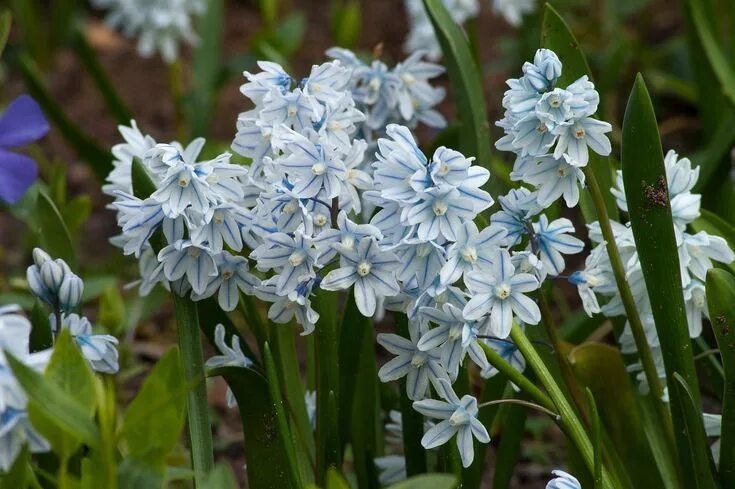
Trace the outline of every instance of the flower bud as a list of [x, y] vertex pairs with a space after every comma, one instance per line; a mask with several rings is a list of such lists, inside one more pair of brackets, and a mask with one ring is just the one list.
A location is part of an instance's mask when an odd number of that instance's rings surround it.
[[77, 276], [71, 273], [65, 275], [58, 293], [58, 304], [62, 311], [71, 311], [80, 303], [84, 287], [83, 281]]
[[39, 267], [47, 261], [51, 261], [52, 259], [46, 252], [39, 248], [34, 248], [33, 253], [33, 259], [35, 264]]
[[64, 270], [56, 261], [46, 261], [41, 265], [40, 270], [41, 279], [46, 287], [53, 295], [57, 295], [64, 277]]
[[35, 296], [48, 303], [53, 303], [52, 294], [44, 284], [40, 274], [40, 270], [38, 266], [30, 266], [27, 270], [26, 277], [31, 291]]

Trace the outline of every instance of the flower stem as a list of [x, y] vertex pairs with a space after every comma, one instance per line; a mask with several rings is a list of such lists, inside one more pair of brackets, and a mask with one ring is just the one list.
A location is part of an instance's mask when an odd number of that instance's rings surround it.
[[178, 140], [183, 141], [186, 139], [186, 134], [183, 102], [184, 100], [183, 63], [178, 59], [169, 64], [169, 83], [174, 106], [174, 119], [175, 133]]
[[[536, 351], [521, 329], [517, 324], [513, 324], [511, 331], [511, 337], [541, 383], [546, 389], [561, 418], [558, 422], [560, 426], [579, 451], [588, 469], [593, 473], [595, 461], [592, 444], [582, 424], [571, 405]], [[607, 470], [603, 467], [602, 482], [601, 488], [606, 489], [611, 489], [615, 487]]]
[[636, 346], [651, 393], [656, 400], [662, 419], [669, 419], [670, 415], [667, 408], [661, 400], [663, 393], [663, 386], [658, 374], [656, 367], [636, 305], [634, 298], [625, 275], [625, 270], [615, 240], [610, 220], [601, 190], [594, 174], [588, 165], [585, 169], [586, 181], [596, 209], [598, 214], [602, 235], [606, 243], [606, 247], [615, 279], [634, 338]]
[[515, 399], [505, 398], [507, 399], [502, 399], [484, 402], [484, 403], [478, 405], [478, 408], [502, 404], [513, 404], [520, 405], [543, 412], [553, 417], [557, 421], [561, 420], [561, 416], [555, 412], [547, 409], [537, 404], [527, 401], [520, 399]]
[[177, 337], [183, 364], [184, 382], [188, 384], [197, 384], [188, 394], [188, 423], [191, 452], [192, 467], [194, 471], [195, 487], [199, 487], [214, 466], [211, 425], [209, 417], [202, 346], [200, 336], [198, 312], [196, 304], [188, 298], [183, 298], [172, 292], [177, 326]]
[[525, 392], [538, 404], [550, 411], [555, 411], [555, 406], [551, 399], [519, 371], [510, 364], [495, 351], [491, 349], [488, 345], [483, 342], [479, 342], [485, 353], [489, 363], [495, 367], [498, 371], [507, 376], [509, 381]]

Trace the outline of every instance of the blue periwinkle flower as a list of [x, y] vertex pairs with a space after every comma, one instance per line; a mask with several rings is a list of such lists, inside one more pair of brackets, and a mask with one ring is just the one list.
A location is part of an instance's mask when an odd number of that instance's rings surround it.
[[35, 182], [38, 174], [38, 167], [30, 157], [11, 151], [32, 143], [40, 139], [48, 133], [49, 125], [36, 101], [28, 95], [21, 95], [10, 103], [0, 119], [0, 200], [11, 204], [17, 202], [31, 185]]

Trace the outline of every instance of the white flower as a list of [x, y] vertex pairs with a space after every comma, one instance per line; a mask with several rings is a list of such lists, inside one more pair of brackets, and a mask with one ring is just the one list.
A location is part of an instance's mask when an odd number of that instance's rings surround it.
[[[80, 349], [81, 353], [95, 371], [108, 374], [114, 374], [118, 372], [119, 368], [117, 346], [119, 342], [114, 336], [108, 335], [92, 334], [92, 326], [87, 318], [74, 314], [66, 314], [62, 316], [62, 327], [68, 329]], [[52, 328], [58, 333], [55, 315], [51, 315], [49, 318]]]
[[573, 236], [575, 230], [573, 225], [569, 219], [561, 218], [549, 223], [546, 215], [541, 215], [538, 223], [533, 224], [534, 235], [532, 238], [538, 248], [538, 252], [546, 270], [549, 274], [555, 276], [561, 274], [565, 267], [564, 255], [580, 253], [584, 248], [584, 242]]
[[369, 317], [375, 315], [378, 298], [397, 295], [400, 290], [395, 277], [395, 270], [398, 260], [394, 254], [380, 250], [374, 237], [366, 237], [361, 239], [356, 249], [339, 248], [340, 256], [340, 267], [328, 273], [319, 286], [325, 290], [345, 290], [354, 284], [354, 296], [356, 304], [362, 314]]
[[[212, 369], [223, 367], [238, 367], [247, 368], [252, 365], [252, 361], [244, 355], [240, 346], [239, 337], [233, 334], [231, 341], [231, 346], [227, 344], [225, 327], [219, 323], [215, 328], [215, 344], [221, 353], [208, 359], [205, 365], [207, 368]], [[227, 405], [231, 408], [238, 404], [231, 389], [228, 387], [226, 398]]]
[[464, 468], [469, 467], [474, 459], [474, 449], [473, 436], [481, 443], [490, 443], [489, 435], [483, 424], [477, 419], [478, 411], [477, 400], [468, 394], [459, 399], [449, 382], [443, 379], [438, 379], [437, 393], [445, 400], [424, 399], [413, 403], [414, 409], [427, 416], [442, 420], [425, 433], [421, 441], [423, 448], [430, 449], [445, 444], [452, 436], [457, 435], [457, 445]]
[[490, 326], [492, 334], [502, 339], [509, 335], [514, 315], [527, 324], [537, 324], [541, 318], [540, 311], [536, 303], [524, 294], [538, 289], [540, 282], [532, 275], [524, 273], [516, 273], [509, 254], [506, 250], [500, 249], [496, 254], [489, 274], [485, 272], [470, 272], [467, 276], [467, 285], [472, 295], [463, 312], [466, 319], [476, 320], [490, 312]]
[[498, 224], [492, 224], [479, 232], [476, 224], [472, 221], [466, 221], [455, 236], [456, 240], [447, 249], [447, 260], [440, 273], [441, 282], [446, 285], [453, 284], [462, 276], [472, 271], [491, 266], [491, 257], [498, 248], [506, 242], [507, 230]]
[[235, 256], [225, 251], [215, 256], [217, 275], [209, 277], [209, 281], [205, 290], [201, 294], [193, 293], [192, 300], [199, 300], [213, 296], [217, 291], [217, 302], [224, 311], [232, 311], [236, 308], [240, 298], [240, 291], [249, 295], [253, 295], [253, 287], [259, 284], [259, 279], [250, 273], [247, 259], [240, 256]]
[[197, 294], [203, 294], [212, 277], [216, 277], [218, 272], [215, 260], [211, 250], [205, 246], [196, 245], [189, 240], [179, 240], [163, 248], [158, 255], [158, 260], [165, 276], [171, 282], [179, 280], [185, 276], [193, 291]]
[[410, 321], [409, 326], [409, 333], [410, 339], [404, 338], [398, 335], [381, 333], [377, 335], [377, 342], [389, 352], [396, 356], [381, 367], [378, 373], [380, 380], [385, 383], [406, 377], [406, 392], [408, 399], [419, 400], [425, 398], [430, 381], [436, 390], [440, 379], [449, 379], [446, 371], [440, 363], [440, 353], [435, 351], [425, 352], [418, 348], [418, 343], [426, 329], [417, 322]]
[[265, 237], [265, 243], [253, 251], [250, 256], [257, 261], [257, 268], [262, 271], [275, 268], [279, 273], [276, 285], [276, 294], [283, 296], [296, 289], [298, 283], [315, 275], [313, 268], [316, 261], [317, 253], [312, 244], [312, 239], [297, 230], [292, 237], [284, 233], [274, 233]]

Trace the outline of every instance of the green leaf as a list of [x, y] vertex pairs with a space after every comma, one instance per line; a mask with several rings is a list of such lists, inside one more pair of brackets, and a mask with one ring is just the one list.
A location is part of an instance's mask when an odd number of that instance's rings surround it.
[[279, 434], [287, 456], [285, 462], [288, 468], [291, 481], [293, 487], [301, 487], [301, 481], [298, 463], [296, 457], [296, 452], [295, 439], [292, 435], [288, 420], [288, 415], [282, 397], [280, 387], [280, 383], [273, 358], [267, 341], [264, 346], [264, 363], [266, 368], [269, 390], [279, 429]]
[[[646, 434], [646, 425], [643, 421], [636, 402], [636, 389], [631, 383], [620, 351], [608, 345], [597, 343], [587, 343], [574, 348], [569, 355], [569, 360], [573, 370], [580, 383], [588, 389], [595, 398], [600, 420], [605, 431], [609, 436], [609, 443], [619, 456], [626, 471], [635, 487], [654, 487], [679, 488], [675, 483], [678, 477], [674, 464], [676, 460], [674, 454], [666, 452], [664, 457], [656, 459], [650, 449]], [[667, 446], [665, 437], [662, 445]]]
[[[464, 469], [462, 476], [463, 487], [470, 489], [480, 489], [484, 475], [486, 455], [488, 448], [487, 444], [475, 443], [475, 458], [470, 468]], [[496, 400], [502, 398], [507, 386], [507, 378], [503, 373], [499, 373], [486, 381], [482, 391], [480, 403]], [[501, 405], [497, 404], [484, 407], [480, 410], [478, 418], [482, 424], [490, 429], [499, 413]], [[418, 434], [417, 432], [418, 445], [421, 449], [420, 441], [422, 434], [420, 424]], [[403, 395], [405, 398], [405, 390]]]
[[695, 474], [695, 485], [686, 487], [711, 489], [719, 487], [712, 475], [715, 470], [707, 437], [703, 426], [701, 406], [695, 400], [686, 380], [676, 371], [673, 375], [673, 390], [677, 391], [679, 397], [683, 400], [682, 407], [686, 412], [684, 417], [685, 425], [685, 434], [689, 441], [688, 445], [681, 447], [690, 452], [692, 464], [690, 468]]
[[269, 38], [270, 43], [284, 56], [288, 58], [295, 54], [302, 45], [306, 32], [307, 21], [305, 13], [298, 11], [294, 11], [283, 19]]
[[427, 474], [413, 477], [388, 487], [388, 489], [453, 489], [458, 487], [456, 476], [445, 474]]
[[476, 64], [468, 42], [462, 30], [454, 21], [441, 0], [424, 0], [424, 5], [442, 49], [458, 114], [462, 128], [459, 134], [460, 140], [460, 149], [468, 156], [475, 156], [480, 165], [489, 168], [491, 160], [491, 141], [482, 82], [482, 76]]
[[[661, 346], [669, 387], [673, 386], [675, 373], [680, 374], [691, 389], [694, 401], [701, 413], [701, 404], [681, 286], [679, 260], [672, 218], [663, 156], [656, 118], [650, 98], [642, 77], [638, 75], [630, 96], [624, 117], [622, 147], [623, 177], [631, 224]], [[670, 389], [670, 404], [681, 467], [687, 487], [695, 487], [698, 482], [704, 487], [714, 487], [713, 475], [697, 474], [693, 469], [695, 463], [687, 449], [691, 442], [686, 433], [696, 431], [697, 423], [704, 429], [701, 414], [692, 420], [689, 400], [681, 397], [681, 389]]]
[[64, 260], [73, 271], [76, 267], [76, 258], [70, 234], [56, 206], [46, 192], [39, 189], [36, 211], [37, 222], [39, 227], [38, 231], [39, 239], [42, 248], [54, 258], [60, 258]]
[[350, 48], [354, 46], [359, 38], [362, 18], [360, 4], [358, 0], [333, 0], [333, 4], [331, 18], [331, 28], [334, 45], [346, 48]]
[[224, 377], [236, 398], [242, 422], [245, 441], [245, 457], [248, 467], [257, 468], [247, 471], [249, 489], [287, 489], [292, 487], [288, 471], [283, 461], [287, 460], [287, 453], [283, 443], [267, 380], [262, 375], [251, 369], [232, 367], [224, 367], [212, 371], [210, 375], [220, 375]]
[[163, 489], [166, 485], [166, 464], [162, 461], [157, 462], [150, 460], [142, 459], [135, 457], [127, 457], [120, 463], [118, 482], [120, 489], [135, 489], [139, 488], [152, 489]]
[[91, 447], [97, 446], [100, 439], [99, 431], [93, 420], [89, 406], [81, 403], [74, 396], [69, 394], [61, 387], [51, 380], [46, 378], [6, 352], [9, 364], [16, 378], [24, 390], [30, 401], [29, 409], [63, 431], [66, 436], [85, 443]]
[[189, 388], [184, 383], [182, 366], [178, 348], [174, 347], [169, 350], [157, 363], [144, 382], [138, 393], [128, 407], [123, 418], [122, 435], [132, 456], [142, 461], [150, 461], [157, 469], [159, 465], [164, 464], [166, 456], [178, 445], [184, 427], [186, 407], [186, 398]]
[[231, 468], [228, 464], [223, 463], [219, 463], [207, 475], [203, 483], [197, 489], [237, 489], [238, 486]]
[[118, 334], [122, 332], [124, 328], [126, 314], [124, 300], [116, 284], [106, 288], [100, 298], [99, 302], [97, 318], [97, 324], [104, 327], [112, 334]]
[[720, 353], [725, 378], [724, 391], [722, 397], [722, 426], [720, 442], [719, 477], [723, 487], [735, 487], [735, 481], [735, 338], [735, 276], [726, 270], [713, 269], [708, 272], [706, 282], [706, 290], [710, 320]]
[[327, 471], [326, 484], [326, 489], [351, 489], [349, 484], [336, 468], [332, 467]]
[[729, 100], [731, 104], [735, 107], [735, 73], [732, 68], [725, 53], [721, 49], [722, 42], [716, 36], [716, 31], [710, 26], [705, 9], [703, 0], [688, 0], [686, 3], [694, 26], [705, 55], [709, 64], [721, 86], [721, 90]]
[[13, 463], [6, 473], [0, 475], [0, 487], [11, 489], [25, 489], [29, 487], [30, 481], [33, 476], [32, 472], [30, 469], [30, 456], [28, 446], [24, 445]]
[[56, 101], [45, 85], [39, 72], [33, 61], [25, 53], [15, 52], [12, 59], [19, 69], [29, 93], [42, 107], [46, 116], [54, 123], [63, 137], [90, 166], [99, 181], [103, 181], [107, 176], [112, 168], [113, 157], [109, 151], [105, 149], [87, 135], [69, 119], [64, 110]]
[[[564, 20], [552, 6], [547, 3], [544, 12], [542, 28], [542, 45], [556, 53], [563, 65], [562, 75], [557, 83], [561, 86], [567, 86], [586, 74], [592, 81], [592, 73], [577, 40]], [[609, 157], [603, 157], [590, 150], [588, 165], [602, 190], [605, 206], [610, 216], [617, 216], [618, 213], [614, 198], [607, 190], [613, 186], [613, 175], [614, 169]], [[589, 192], [582, 192], [580, 198], [580, 205], [586, 222], [590, 223], [599, 219]]]
[[362, 315], [357, 308], [353, 294], [349, 293], [346, 300], [341, 322], [339, 346], [339, 370], [340, 430], [343, 446], [347, 443], [350, 436], [350, 421], [353, 415], [352, 407], [359, 384], [361, 389], [367, 386], [361, 383], [362, 377], [359, 370], [362, 354], [365, 350], [363, 346], [365, 336], [369, 335], [372, 341], [373, 330], [369, 319]]

